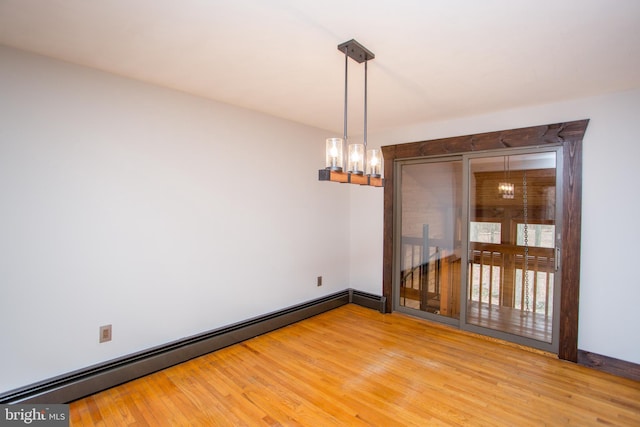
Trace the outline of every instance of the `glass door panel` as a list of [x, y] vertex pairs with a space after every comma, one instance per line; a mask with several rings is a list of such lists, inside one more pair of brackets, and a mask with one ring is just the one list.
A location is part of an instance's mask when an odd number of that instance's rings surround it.
[[554, 319], [558, 290], [556, 279], [556, 243], [559, 235], [556, 218], [556, 180], [557, 152], [549, 152], [474, 158], [469, 158], [468, 260], [465, 319], [467, 324], [549, 344], [553, 343]]
[[443, 318], [460, 319], [461, 259], [462, 211], [462, 160], [434, 161], [402, 164], [399, 169], [399, 201], [400, 211], [397, 236], [401, 236], [398, 245], [400, 276], [397, 280], [396, 309], [401, 311], [420, 312], [424, 317], [437, 316]]

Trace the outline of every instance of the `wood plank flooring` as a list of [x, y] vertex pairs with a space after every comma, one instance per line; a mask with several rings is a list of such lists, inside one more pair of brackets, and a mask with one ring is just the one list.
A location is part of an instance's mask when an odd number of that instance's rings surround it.
[[640, 426], [640, 382], [625, 379], [560, 360], [554, 356], [475, 336], [443, 326], [397, 313], [385, 314], [350, 304], [295, 324], [71, 403], [71, 426], [318, 426], [337, 425], [360, 426], [404, 426], [481, 425], [485, 426], [598, 425]]

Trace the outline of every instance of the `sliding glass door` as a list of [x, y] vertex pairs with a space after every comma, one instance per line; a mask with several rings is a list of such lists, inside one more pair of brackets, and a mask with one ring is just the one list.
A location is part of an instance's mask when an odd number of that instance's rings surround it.
[[396, 309], [424, 317], [440, 317], [442, 321], [451, 323], [450, 319], [460, 319], [461, 261], [460, 257], [462, 232], [462, 160], [458, 158], [432, 161], [410, 162], [402, 166], [400, 176], [401, 218], [399, 226], [401, 230], [397, 251], [400, 275], [397, 288]]
[[466, 308], [465, 322], [469, 329], [489, 329], [488, 334], [549, 350], [557, 350], [554, 335], [559, 304], [559, 276], [555, 275], [558, 267], [556, 254], [559, 246], [560, 226], [558, 218], [558, 194], [557, 151], [516, 154], [505, 152], [503, 156], [473, 157], [468, 159], [468, 229], [467, 238], [468, 252], [465, 302]]
[[560, 277], [557, 273], [560, 265], [557, 261], [561, 232], [559, 217], [561, 200], [558, 196], [559, 181], [560, 149], [547, 148], [543, 150], [506, 150], [489, 154], [475, 153], [451, 157], [426, 158], [401, 162], [396, 167], [396, 203], [395, 248], [394, 309], [426, 318], [458, 326], [465, 329], [550, 351], [557, 351]]

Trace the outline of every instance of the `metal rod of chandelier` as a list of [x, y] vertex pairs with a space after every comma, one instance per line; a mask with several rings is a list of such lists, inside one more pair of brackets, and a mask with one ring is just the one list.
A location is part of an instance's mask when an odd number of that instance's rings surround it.
[[[368, 61], [365, 61], [364, 66], [365, 71], [364, 78], [364, 126], [363, 137], [364, 153], [367, 154], [367, 86], [368, 88], [367, 81], [367, 69]], [[367, 160], [365, 156], [364, 163], [364, 170], [367, 171]]]
[[345, 62], [344, 85], [344, 113], [343, 136], [343, 140], [345, 145], [343, 147], [343, 158], [348, 158], [344, 153], [347, 149], [348, 145], [348, 133], [347, 131], [348, 121], [347, 117], [348, 113], [348, 58], [349, 60], [348, 51], [348, 46], [344, 46]]

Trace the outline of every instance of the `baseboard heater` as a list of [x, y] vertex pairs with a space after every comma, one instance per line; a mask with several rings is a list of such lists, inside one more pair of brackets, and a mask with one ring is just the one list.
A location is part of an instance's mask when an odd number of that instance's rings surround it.
[[382, 296], [375, 295], [351, 289], [349, 291], [349, 302], [365, 307], [377, 310], [381, 312], [381, 313], [385, 313], [386, 297]]
[[384, 297], [374, 295], [350, 289], [251, 319], [130, 355], [63, 375], [18, 389], [0, 394], [0, 404], [33, 403], [66, 403], [98, 392], [203, 355], [277, 329], [349, 303], [353, 303], [384, 312]]

